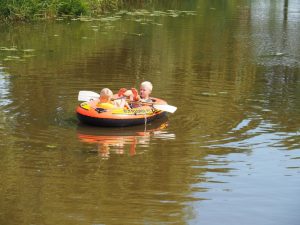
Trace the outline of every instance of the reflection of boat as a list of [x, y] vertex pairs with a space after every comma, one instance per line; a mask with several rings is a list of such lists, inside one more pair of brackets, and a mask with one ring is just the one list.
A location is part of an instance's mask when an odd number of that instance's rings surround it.
[[[77, 115], [80, 121], [87, 124], [99, 126], [123, 127], [125, 126], [138, 125], [158, 119], [163, 117], [167, 114], [164, 111], [158, 110], [149, 105], [141, 105], [137, 107], [130, 109], [105, 109], [97, 107], [99, 100], [95, 100], [93, 101], [85, 102], [80, 104], [76, 109]], [[151, 98], [153, 102], [157, 104], [166, 105], [167, 103], [161, 99], [155, 98]]]
[[108, 157], [111, 150], [122, 155], [128, 146], [130, 155], [136, 155], [136, 145], [149, 146], [150, 140], [152, 138], [158, 138], [167, 139], [174, 138], [174, 134], [167, 133], [164, 129], [167, 128], [168, 125], [166, 120], [162, 121], [157, 121], [147, 125], [148, 126], [138, 126], [123, 128], [115, 128], [107, 129], [99, 127], [89, 127], [82, 124], [78, 127], [78, 131], [77, 135], [81, 142], [93, 144], [97, 144], [98, 148], [97, 150], [102, 157]]

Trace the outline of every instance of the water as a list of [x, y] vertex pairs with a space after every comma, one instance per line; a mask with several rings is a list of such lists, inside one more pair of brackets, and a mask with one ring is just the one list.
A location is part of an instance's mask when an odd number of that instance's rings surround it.
[[[231, 224], [294, 225], [299, 224], [300, 128], [299, 36], [300, 6], [298, 1], [200, 1], [167, 1], [141, 11], [121, 11], [117, 17], [104, 16], [91, 21], [60, 20], [46, 23], [20, 24], [12, 26], [2, 25], [0, 29], [0, 138], [0, 184], [0, 224], [8, 224]], [[170, 114], [167, 121], [159, 121], [143, 126], [116, 129], [89, 127], [79, 123], [74, 112], [77, 105], [77, 95], [80, 90], [100, 91], [105, 86], [116, 92], [120, 87], [137, 87], [143, 80], [149, 80], [154, 84], [153, 96], [160, 97], [179, 108], [175, 114]]]

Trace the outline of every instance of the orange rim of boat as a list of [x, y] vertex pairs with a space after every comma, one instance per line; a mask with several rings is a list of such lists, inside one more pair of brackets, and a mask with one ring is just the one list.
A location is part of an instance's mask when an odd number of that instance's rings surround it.
[[[131, 109], [119, 108], [109, 109], [105, 109], [97, 107], [99, 100], [84, 102], [79, 105], [76, 110], [77, 116], [80, 121], [87, 124], [98, 126], [111, 126], [115, 127], [136, 125], [143, 124], [146, 122], [150, 122], [156, 119], [158, 119], [163, 117], [167, 114], [163, 111], [157, 110], [150, 105], [141, 105], [137, 107]], [[164, 100], [156, 98], [151, 98], [155, 104], [168, 104]]]

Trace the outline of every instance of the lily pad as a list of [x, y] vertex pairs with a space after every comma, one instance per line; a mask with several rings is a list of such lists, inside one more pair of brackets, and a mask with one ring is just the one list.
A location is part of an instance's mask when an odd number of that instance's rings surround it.
[[154, 11], [153, 13], [156, 15], [161, 15], [159, 16], [163, 15], [167, 15], [167, 13], [163, 11]]
[[36, 50], [34, 49], [25, 49], [22, 51], [27, 52], [34, 52]]
[[16, 47], [6, 48], [8, 47], [0, 47], [0, 50], [3, 51], [18, 51]]
[[128, 11], [126, 10], [121, 10], [115, 14], [120, 15], [124, 15], [128, 13]]
[[25, 54], [24, 56], [23, 54], [23, 58], [31, 58], [35, 56], [36, 55], [29, 54]]
[[205, 96], [217, 96], [217, 94], [215, 93], [205, 92], [200, 93]]
[[84, 17], [80, 17], [79, 20], [83, 22], [89, 22], [93, 21], [93, 19]]
[[10, 58], [14, 60], [15, 59], [20, 59], [20, 57], [18, 56], [7, 56], [7, 58]]
[[176, 17], [180, 16], [179, 15], [174, 13], [171, 13], [170, 16], [175, 18]]
[[114, 26], [113, 26], [109, 25], [111, 26], [107, 26], [104, 28], [109, 30], [114, 28]]
[[45, 146], [48, 148], [56, 148], [58, 146], [54, 145], [48, 144], [50, 145]]
[[116, 16], [114, 17], [108, 17], [100, 18], [100, 21], [105, 22], [111, 22], [119, 20], [121, 17]]
[[277, 56], [281, 56], [285, 54], [281, 52], [280, 52], [278, 52], [274, 55]]
[[8, 58], [4, 58], [3, 61], [12, 61], [14, 59]]
[[194, 16], [198, 14], [194, 11], [188, 11], [190, 12], [186, 11], [184, 13], [189, 16]]
[[151, 24], [159, 26], [163, 26], [163, 24], [159, 23], [154, 23], [154, 22]]
[[141, 33], [130, 33], [131, 35], [138, 36], [143, 36], [143, 34]]

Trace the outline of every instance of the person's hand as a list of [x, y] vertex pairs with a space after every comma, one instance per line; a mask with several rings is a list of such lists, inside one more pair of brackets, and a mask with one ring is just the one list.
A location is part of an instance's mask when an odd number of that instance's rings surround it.
[[120, 97], [124, 96], [124, 93], [128, 90], [125, 88], [121, 88], [118, 92], [118, 97]]
[[140, 97], [137, 90], [135, 88], [131, 88], [131, 90], [133, 94], [133, 100], [135, 101], [139, 101], [140, 99]]

